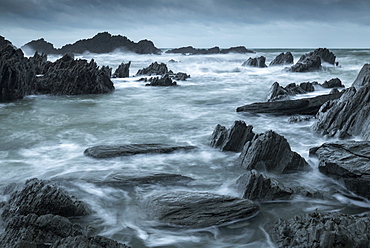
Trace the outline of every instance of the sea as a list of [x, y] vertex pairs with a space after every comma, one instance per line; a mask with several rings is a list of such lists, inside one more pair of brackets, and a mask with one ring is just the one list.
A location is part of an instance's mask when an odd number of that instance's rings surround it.
[[[90, 225], [95, 233], [135, 247], [275, 247], [269, 232], [280, 218], [287, 219], [297, 215], [318, 211], [323, 212], [368, 213], [370, 206], [369, 202], [348, 192], [339, 183], [318, 172], [318, 160], [309, 156], [309, 149], [337, 139], [322, 136], [311, 129], [315, 119], [291, 124], [288, 116], [242, 113], [237, 113], [236, 108], [250, 103], [266, 101], [272, 84], [277, 81], [282, 87], [291, 83], [314, 82], [322, 83], [333, 78], [339, 78], [346, 87], [350, 87], [363, 65], [369, 62], [370, 49], [330, 49], [336, 56], [339, 67], [324, 63], [323, 71], [302, 73], [285, 72], [285, 66], [258, 68], [240, 66], [250, 57], [265, 56], [267, 66], [279, 53], [290, 51], [296, 63], [300, 56], [315, 49], [253, 49], [256, 54], [185, 55], [181, 54], [141, 55], [117, 51], [107, 54], [84, 53], [74, 56], [80, 59], [95, 60], [99, 66], [109, 66], [115, 70], [119, 64], [131, 61], [130, 78], [112, 78], [116, 90], [109, 94], [68, 96], [31, 95], [21, 100], [0, 104], [0, 191], [5, 192], [9, 185], [22, 184], [29, 179], [36, 178], [61, 182], [65, 179], [64, 189], [92, 208], [92, 215], [75, 221]], [[211, 135], [217, 124], [230, 128], [237, 119], [253, 126], [254, 133], [261, 133], [272, 130], [284, 136], [290, 144], [292, 150], [297, 152], [308, 161], [313, 170], [285, 175], [270, 175], [289, 187], [298, 186], [327, 193], [330, 197], [322, 198], [309, 198], [297, 196], [290, 200], [280, 201], [257, 202], [260, 206], [260, 213], [251, 219], [220, 226], [197, 229], [169, 226], [146, 217], [150, 209], [144, 209], [139, 205], [147, 196], [172, 191], [186, 191], [207, 192], [238, 197], [242, 194], [235, 188], [235, 181], [246, 171], [237, 164], [239, 153], [226, 152], [210, 147]], [[190, 145], [199, 148], [191, 151], [168, 154], [150, 154], [104, 159], [96, 159], [83, 155], [86, 148], [98, 145], [121, 145], [134, 143], [160, 143], [174, 145]], [[188, 185], [139, 185], [125, 189], [96, 184], [74, 179], [92, 177], [103, 179], [115, 173], [120, 174], [173, 173], [196, 179]], [[192, 76], [185, 81], [178, 81], [178, 87], [149, 87], [139, 80], [142, 76], [135, 76], [136, 72], [156, 61], [165, 63], [172, 72], [184, 72]], [[295, 96], [301, 98], [329, 93], [330, 89], [325, 89], [317, 85], [314, 92]], [[4, 193], [0, 197], [4, 202], [10, 196]], [[49, 56], [49, 60], [55, 61], [59, 56]]]

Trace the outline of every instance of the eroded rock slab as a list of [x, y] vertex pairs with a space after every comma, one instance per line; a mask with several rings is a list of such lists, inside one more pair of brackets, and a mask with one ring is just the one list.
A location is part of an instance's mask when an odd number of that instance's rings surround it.
[[174, 146], [163, 144], [129, 144], [127, 145], [104, 145], [96, 146], [88, 148], [84, 151], [84, 155], [96, 158], [108, 158], [124, 156], [130, 156], [140, 154], [149, 154], [147, 153], [156, 154], [171, 153], [177, 151], [188, 151], [197, 148], [193, 146]]
[[319, 161], [319, 171], [344, 183], [345, 186], [351, 191], [359, 195], [370, 199], [370, 141], [342, 141], [344, 142], [329, 143], [325, 143], [319, 147], [313, 148], [310, 149], [310, 155], [318, 157]]
[[143, 206], [148, 215], [148, 218], [156, 220], [168, 225], [192, 228], [200, 228], [218, 225], [221, 225], [255, 216], [259, 210], [259, 206], [251, 201], [246, 199], [242, 199], [233, 197], [204, 192], [195, 192], [180, 191], [176, 192], [171, 192], [154, 195], [145, 198]]

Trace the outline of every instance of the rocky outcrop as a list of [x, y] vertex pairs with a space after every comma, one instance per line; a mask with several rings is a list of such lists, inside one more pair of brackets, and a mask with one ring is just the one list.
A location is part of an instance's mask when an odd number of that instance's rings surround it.
[[[318, 122], [313, 125], [313, 129], [324, 135], [333, 136], [340, 138], [345, 138], [353, 136], [359, 136], [366, 140], [370, 138], [370, 82], [357, 90], [354, 86], [347, 89], [340, 99], [333, 101], [326, 102], [320, 109], [317, 115]], [[363, 74], [363, 79], [367, 77]]]
[[36, 73], [35, 69], [32, 63], [26, 58], [24, 56], [23, 52], [19, 49], [15, 49], [12, 44], [3, 37], [0, 36], [0, 102], [11, 101], [21, 99], [26, 96], [34, 93], [36, 87], [35, 83]]
[[238, 53], [254, 53], [253, 51], [249, 50], [243, 46], [231, 47], [227, 49], [220, 49], [219, 47], [215, 47], [207, 49], [198, 49], [191, 46], [186, 46], [188, 47], [184, 47], [173, 49], [166, 51], [166, 53], [177, 53], [194, 55], [201, 54], [215, 54]]
[[292, 151], [287, 140], [282, 136], [273, 131], [268, 131], [266, 132], [255, 136], [253, 140], [246, 143], [239, 157], [238, 162], [239, 165], [248, 170], [255, 169], [259, 171], [266, 171], [280, 174], [294, 172], [305, 169], [309, 169], [308, 163], [297, 153]]
[[306, 98], [294, 100], [287, 100], [268, 102], [262, 102], [254, 103], [242, 106], [237, 108], [236, 111], [239, 112], [264, 113], [282, 115], [315, 115], [323, 104], [330, 100], [338, 99], [342, 96], [343, 92], [336, 92], [338, 93], [317, 96], [312, 98]]
[[275, 225], [271, 233], [272, 238], [276, 242], [278, 247], [290, 248], [313, 247], [337, 247], [339, 248], [352, 247], [356, 248], [369, 247], [370, 241], [370, 237], [369, 233], [370, 229], [370, 221], [368, 217], [364, 216], [349, 215], [337, 212], [329, 213], [322, 213], [314, 212], [314, 213], [299, 215], [287, 220], [280, 219]]
[[329, 49], [325, 48], [318, 48], [308, 54], [310, 56], [318, 56], [322, 59], [321, 60], [330, 64], [334, 65], [335, 63], [336, 55], [335, 57], [334, 53], [330, 52]]
[[75, 60], [72, 56], [67, 54], [53, 63], [46, 69], [43, 76], [37, 78], [37, 86], [36, 90], [38, 94], [67, 95], [93, 94], [110, 93], [114, 88], [113, 84], [110, 78], [111, 69], [105, 67], [99, 68], [94, 60], [88, 62], [85, 60]]
[[289, 68], [286, 68], [287, 71], [294, 72], [308, 72], [317, 71], [322, 69], [321, 63], [321, 59], [319, 56], [315, 55], [309, 55], [305, 54], [307, 55], [302, 55], [297, 63]]
[[98, 248], [130, 248], [124, 244], [119, 243], [115, 241], [102, 236], [96, 236], [88, 237], [84, 235], [80, 235], [73, 237], [68, 237], [57, 241], [49, 248], [70, 248], [74, 247], [83, 248], [91, 248], [89, 247]]
[[113, 75], [114, 78], [125, 78], [129, 77], [129, 70], [131, 63], [131, 61], [129, 61], [129, 62], [125, 64], [126, 63], [121, 63], [117, 69], [115, 71]]
[[146, 40], [142, 40], [136, 43], [128, 39], [127, 37], [119, 35], [115, 36], [107, 32], [102, 32], [104, 33], [99, 33], [92, 38], [87, 39], [79, 40], [72, 44], [68, 44], [59, 49], [55, 49], [52, 44], [47, 42], [43, 39], [32, 41], [24, 45], [21, 49], [30, 49], [36, 52], [48, 54], [64, 54], [68, 53], [75, 54], [80, 54], [85, 52], [100, 53], [109, 53], [117, 49], [119, 49], [140, 54], [160, 54], [162, 51], [154, 46], [153, 42]]
[[259, 209], [258, 205], [249, 200], [210, 193], [199, 192], [173, 191], [175, 192], [170, 192], [153, 195], [146, 197], [143, 203], [143, 210], [146, 212], [149, 219], [156, 220], [164, 224], [191, 228], [201, 228], [213, 226], [223, 225], [240, 220], [253, 217], [258, 213]]
[[274, 82], [270, 89], [268, 100], [269, 102], [273, 101], [282, 100], [289, 98], [289, 96], [293, 96], [297, 94], [304, 94], [309, 92], [313, 92], [315, 90], [314, 85], [316, 83], [305, 82], [298, 85], [294, 83], [289, 84], [285, 87], [280, 86], [278, 82]]
[[191, 146], [174, 146], [163, 144], [132, 144], [128, 145], [104, 145], [96, 146], [88, 148], [84, 151], [84, 155], [96, 158], [108, 158], [124, 156], [130, 156], [140, 154], [149, 154], [147, 153], [156, 154], [171, 153], [177, 151], [186, 151], [195, 149], [197, 147]]
[[287, 53], [281, 53], [277, 56], [276, 56], [274, 60], [270, 62], [269, 66], [287, 65], [292, 64], [294, 63], [294, 59], [293, 55], [289, 52], [285, 52]]
[[251, 141], [255, 135], [252, 130], [254, 126], [248, 125], [243, 121], [235, 121], [230, 130], [225, 127], [218, 124], [213, 132], [210, 145], [211, 147], [220, 148], [221, 151], [226, 151], [241, 152], [246, 142]]
[[63, 190], [48, 182], [36, 179], [27, 181], [23, 189], [12, 194], [4, 208], [3, 212], [1, 215], [3, 219], [8, 219], [14, 216], [20, 215], [25, 216], [32, 213], [39, 216], [47, 214], [59, 215], [66, 217], [86, 215], [89, 213], [88, 208], [81, 202], [77, 201], [71, 197], [65, 192]]
[[313, 148], [310, 149], [310, 156], [316, 156], [319, 160], [319, 169], [322, 173], [340, 181], [351, 191], [359, 195], [370, 199], [370, 194], [369, 190], [370, 186], [370, 141], [342, 141], [344, 142], [329, 143], [325, 143], [319, 147]]
[[352, 85], [352, 87], [355, 87], [357, 91], [358, 90], [364, 86], [370, 84], [370, 64], [365, 64], [360, 71], [358, 75]]
[[325, 81], [321, 86], [325, 88], [341, 88], [345, 87], [342, 83], [340, 79], [338, 78], [334, 78], [328, 81]]
[[155, 75], [162, 75], [162, 76], [168, 73], [169, 71], [166, 64], [164, 63], [153, 62], [152, 64], [151, 64], [147, 67], [139, 70], [136, 74], [137, 75], [150, 75], [148, 76]]
[[261, 57], [251, 58], [251, 57], [246, 61], [241, 65], [243, 66], [247, 66], [263, 68], [268, 66], [265, 64], [266, 58], [263, 56], [259, 56]]
[[173, 80], [181, 81], [185, 81], [186, 79], [190, 78], [190, 75], [187, 74], [182, 72], [174, 73], [173, 73], [171, 69], [166, 75], [167, 75]]
[[152, 77], [147, 80], [144, 80], [145, 82], [150, 81], [144, 86], [165, 86], [163, 87], [170, 86], [177, 86], [177, 82], [173, 81], [169, 76], [168, 74], [167, 74], [162, 77]]

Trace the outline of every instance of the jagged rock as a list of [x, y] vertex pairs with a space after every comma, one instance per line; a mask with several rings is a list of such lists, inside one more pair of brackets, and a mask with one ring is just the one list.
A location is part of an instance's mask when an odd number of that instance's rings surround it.
[[319, 110], [322, 105], [328, 101], [331, 100], [337, 99], [341, 97], [343, 93], [339, 92], [334, 94], [322, 95], [311, 98], [307, 98], [292, 100], [288, 100], [269, 102], [262, 102], [254, 103], [242, 106], [237, 108], [236, 111], [239, 112], [264, 113], [283, 115], [315, 115]]
[[255, 170], [252, 170], [245, 173], [237, 179], [236, 184], [238, 190], [242, 192], [242, 197], [247, 199], [254, 200], [264, 200], [266, 201], [280, 199], [289, 199], [294, 192], [291, 188], [286, 187], [279, 182], [275, 179], [269, 178], [265, 175]]
[[49, 54], [59, 54], [58, 49], [56, 49], [52, 43], [46, 41], [42, 38], [37, 40], [32, 40], [32, 41], [27, 43], [20, 48], [27, 53], [28, 52], [32, 53]]
[[146, 197], [143, 203], [143, 209], [147, 214], [149, 219], [157, 220], [167, 225], [194, 228], [200, 228], [218, 225], [222, 225], [255, 216], [259, 210], [259, 206], [250, 200], [204, 192], [197, 192], [175, 191], [174, 192], [170, 192], [153, 195]]
[[225, 129], [227, 128], [218, 124], [213, 132], [211, 141], [210, 145], [216, 148], [220, 148], [220, 150], [225, 151], [241, 152], [246, 142], [252, 140], [255, 134], [252, 130], [254, 126], [248, 125], [248, 127], [244, 121], [235, 121], [230, 129]]
[[292, 54], [289, 52], [285, 52], [287, 53], [280, 53], [274, 60], [270, 62], [269, 66], [284, 65], [292, 64], [294, 63], [294, 59]]
[[162, 51], [154, 46], [153, 42], [147, 40], [143, 40], [136, 43], [128, 39], [127, 37], [119, 35], [115, 36], [107, 32], [102, 32], [104, 33], [99, 33], [93, 37], [88, 39], [79, 40], [72, 44], [68, 44], [59, 49], [55, 49], [52, 44], [47, 42], [43, 39], [32, 41], [24, 45], [21, 49], [30, 49], [37, 52], [48, 54], [65, 54], [69, 53], [74, 54], [80, 54], [86, 52], [86, 51], [94, 53], [108, 53], [113, 51], [117, 49], [121, 49], [125, 51], [129, 51], [134, 52], [140, 54], [160, 54]]
[[37, 94], [67, 95], [94, 94], [108, 93], [112, 91], [114, 88], [112, 81], [110, 79], [110, 69], [109, 73], [106, 67], [99, 69], [95, 61], [91, 60], [89, 63], [85, 60], [76, 60], [70, 55], [67, 54], [53, 63], [52, 63], [42, 77], [37, 77]]
[[84, 151], [84, 155], [96, 158], [107, 158], [123, 156], [130, 156], [140, 154], [154, 153], [158, 154], [167, 153], [171, 153], [177, 151], [186, 151], [195, 149], [197, 147], [191, 146], [174, 146], [163, 144], [132, 144], [128, 145], [104, 145], [96, 146], [88, 148]]
[[318, 157], [319, 161], [319, 171], [344, 183], [345, 186], [350, 190], [359, 195], [370, 199], [370, 190], [369, 192], [370, 184], [370, 141], [342, 141], [344, 142], [329, 143], [325, 143], [319, 147], [311, 148], [310, 151], [310, 155]]
[[[359, 136], [366, 140], [370, 138], [370, 83], [368, 83], [357, 90], [353, 87], [346, 89], [344, 94], [337, 100], [326, 102], [320, 109], [317, 115], [318, 122], [313, 125], [313, 130], [320, 132], [324, 135], [333, 136], [344, 138], [352, 136]], [[354, 84], [358, 82], [357, 78]], [[363, 74], [364, 78], [367, 77]]]
[[352, 85], [352, 87], [355, 87], [357, 91], [358, 90], [362, 87], [370, 83], [370, 64], [365, 64], [360, 71], [357, 77]]
[[29, 214], [44, 215], [48, 214], [59, 215], [66, 217], [75, 216], [80, 216], [89, 214], [88, 208], [81, 202], [75, 200], [67, 194], [61, 189], [48, 182], [36, 179], [32, 179], [27, 181], [23, 189], [12, 194], [5, 206], [1, 216], [6, 220], [17, 215], [23, 215], [25, 216]]
[[335, 63], [336, 56], [326, 48], [320, 48], [316, 49], [312, 52], [308, 54], [309, 56], [316, 55], [320, 57], [322, 61], [326, 62], [330, 64], [334, 65]]
[[121, 63], [114, 73], [113, 76], [115, 78], [124, 78], [129, 77], [129, 70], [131, 63], [131, 61], [129, 61], [129, 62], [125, 64], [126, 63]]
[[289, 116], [288, 122], [291, 123], [297, 123], [305, 121], [309, 121], [315, 117], [310, 116], [306, 117], [308, 116], [291, 116], [290, 118]]
[[146, 86], [177, 86], [177, 82], [173, 81], [172, 80], [169, 76], [168, 74], [167, 74], [160, 78], [158, 77], [152, 77], [147, 81], [151, 82], [145, 85]]
[[269, 92], [268, 100], [269, 102], [274, 101], [286, 99], [290, 96], [293, 96], [297, 94], [304, 94], [309, 92], [313, 92], [315, 90], [313, 85], [315, 84], [313, 83], [307, 82], [301, 83], [299, 86], [294, 83], [289, 84], [285, 87], [280, 86], [278, 82], [274, 82], [270, 89], [270, 94]]
[[0, 102], [10, 101], [15, 100], [21, 99], [26, 96], [34, 93], [36, 86], [35, 82], [36, 72], [34, 67], [32, 63], [26, 58], [24, 56], [23, 52], [19, 49], [14, 48], [10, 41], [7, 41], [4, 37], [0, 36]]
[[27, 215], [17, 215], [9, 219], [6, 224], [5, 232], [0, 237], [1, 247], [7, 248], [8, 247], [44, 247], [45, 244], [51, 244], [62, 238], [80, 235], [84, 232], [80, 226], [72, 224], [70, 220], [62, 216], [50, 214], [38, 216], [38, 215], [32, 213]]
[[232, 53], [254, 53], [253, 51], [249, 50], [243, 46], [231, 47], [227, 49], [220, 49], [219, 47], [215, 47], [207, 49], [198, 49], [191, 46], [186, 46], [188, 47], [184, 47], [173, 49], [166, 51], [166, 53], [174, 53], [189, 54], [193, 55], [200, 54], [216, 54], [223, 53], [221, 54]]
[[70, 248], [74, 247], [83, 248], [92, 248], [90, 247], [97, 248], [130, 248], [124, 244], [119, 243], [113, 240], [109, 239], [105, 237], [99, 236], [88, 237], [83, 235], [72, 237], [68, 237], [57, 241], [49, 248]]
[[47, 60], [47, 56], [45, 53], [41, 54], [40, 54], [37, 52], [35, 52], [34, 56], [29, 58], [29, 60], [33, 65], [35, 68], [36, 75], [37, 74], [44, 74], [48, 67], [49, 68], [52, 64], [52, 62], [48, 61]]
[[159, 63], [155, 62], [153, 63], [147, 67], [140, 70], [135, 74], [138, 75], [162, 75], [162, 76], [168, 73], [169, 71], [166, 64], [164, 63]]
[[185, 81], [186, 79], [190, 78], [190, 75], [187, 74], [182, 72], [174, 73], [170, 70], [166, 75], [167, 75], [173, 80], [181, 81]]
[[321, 59], [319, 56], [315, 55], [311, 55], [305, 54], [307, 55], [302, 55], [297, 63], [289, 68], [286, 68], [287, 71], [294, 72], [306, 72], [317, 71], [322, 69], [321, 63]]
[[325, 81], [321, 86], [325, 88], [333, 88], [338, 87], [340, 88], [345, 87], [342, 83], [340, 79], [338, 78], [334, 78], [328, 81]]
[[370, 237], [369, 233], [370, 229], [370, 222], [369, 218], [365, 216], [363, 217], [354, 215], [350, 215], [337, 212], [329, 213], [322, 213], [314, 212], [314, 213], [299, 215], [287, 220], [280, 219], [276, 223], [274, 227], [270, 232], [273, 239], [276, 242], [278, 247], [291, 248], [331, 247], [343, 248], [348, 247], [361, 248], [370, 246]]
[[249, 66], [263, 68], [268, 66], [265, 63], [266, 58], [263, 56], [262, 56], [255, 58], [251, 58], [251, 57], [246, 61], [241, 65], [243, 66]]
[[253, 140], [246, 143], [239, 157], [238, 164], [248, 170], [255, 169], [259, 171], [266, 171], [280, 174], [283, 173], [288, 173], [309, 168], [308, 163], [297, 153], [292, 151], [288, 142], [284, 137], [271, 130], [261, 134], [256, 135]]

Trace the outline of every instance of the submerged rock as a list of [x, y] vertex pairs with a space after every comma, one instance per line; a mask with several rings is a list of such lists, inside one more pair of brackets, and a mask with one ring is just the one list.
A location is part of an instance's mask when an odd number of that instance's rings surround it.
[[[334, 136], [341, 138], [345, 138], [353, 136], [359, 136], [366, 140], [370, 138], [370, 82], [368, 82], [357, 90], [356, 87], [351, 87], [347, 89], [340, 99], [327, 102], [321, 107], [317, 115], [318, 122], [313, 125], [313, 129], [323, 134], [323, 135]], [[362, 81], [366, 81], [367, 76], [363, 72], [362, 76]], [[360, 81], [356, 79], [354, 84]], [[370, 70], [368, 70], [369, 74], [370, 76]]]
[[308, 163], [298, 153], [291, 151], [290, 145], [284, 137], [271, 130], [262, 134], [256, 135], [253, 140], [246, 143], [239, 157], [239, 165], [248, 170], [255, 169], [259, 171], [266, 171], [280, 174], [294, 172], [309, 168]]
[[201, 192], [174, 191], [150, 196], [145, 198], [143, 205], [144, 210], [147, 212], [149, 219], [157, 220], [165, 224], [173, 226], [178, 226], [192, 228], [200, 228], [218, 225], [222, 225], [252, 217], [258, 213], [259, 209], [258, 205], [249, 200], [237, 198], [229, 196], [219, 195], [211, 193]]
[[237, 108], [236, 111], [239, 112], [264, 113], [282, 115], [315, 115], [319, 110], [322, 105], [328, 101], [331, 100], [337, 99], [341, 97], [343, 93], [337, 92], [338, 93], [317, 96], [312, 98], [306, 98], [294, 100], [287, 100], [268, 102], [262, 102], [254, 103], [242, 106]]
[[169, 74], [167, 74], [160, 78], [158, 77], [152, 77], [147, 81], [151, 82], [145, 85], [146, 86], [165, 86], [163, 87], [170, 86], [177, 86], [177, 82], [173, 81], [168, 75]]
[[241, 65], [243, 66], [247, 66], [263, 68], [268, 66], [265, 64], [266, 58], [263, 56], [261, 56], [256, 58], [251, 58], [251, 57], [246, 61]]
[[252, 140], [255, 134], [252, 130], [253, 126], [249, 125], [247, 126], [244, 121], [235, 121], [230, 129], [225, 129], [227, 128], [218, 124], [213, 132], [211, 141], [210, 145], [216, 148], [220, 148], [220, 150], [225, 151], [241, 152], [246, 142]]
[[195, 146], [173, 146], [165, 144], [131, 144], [127, 145], [104, 145], [96, 146], [88, 148], [84, 151], [84, 155], [96, 158], [109, 158], [123, 156], [130, 156], [140, 154], [149, 154], [147, 153], [156, 154], [171, 153], [177, 151], [185, 151], [192, 150], [196, 148]]
[[328, 213], [322, 213], [314, 212], [314, 213], [299, 215], [287, 220], [280, 219], [275, 225], [273, 230], [270, 231], [273, 239], [277, 244], [278, 247], [300, 248], [305, 247], [337, 247], [339, 248], [352, 247], [356, 248], [369, 247], [370, 243], [370, 221], [368, 217], [364, 217], [353, 215], [343, 214], [338, 212]]
[[274, 60], [270, 62], [269, 66], [284, 65], [293, 64], [294, 60], [293, 55], [289, 52], [285, 52], [287, 53], [280, 53]]
[[74, 199], [61, 189], [57, 187], [49, 182], [36, 179], [32, 179], [27, 181], [23, 189], [12, 194], [5, 206], [1, 215], [3, 219], [8, 219], [13, 216], [20, 215], [36, 214], [37, 215], [44, 215], [48, 214], [59, 215], [66, 217], [88, 215], [89, 211], [86, 205], [83, 203]]
[[121, 63], [114, 73], [113, 76], [115, 78], [125, 78], [129, 77], [129, 70], [131, 63], [131, 61], [129, 61], [129, 62], [125, 64], [126, 63]]
[[340, 181], [351, 191], [359, 195], [370, 199], [370, 190], [369, 192], [370, 184], [370, 141], [342, 141], [344, 142], [329, 143], [325, 143], [319, 147], [313, 148], [310, 149], [310, 155], [318, 157], [319, 161], [319, 169], [322, 173]]

